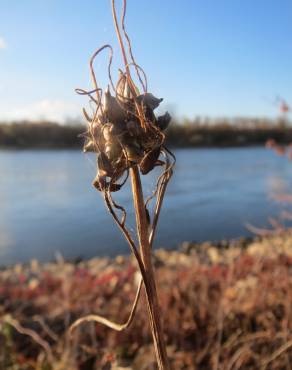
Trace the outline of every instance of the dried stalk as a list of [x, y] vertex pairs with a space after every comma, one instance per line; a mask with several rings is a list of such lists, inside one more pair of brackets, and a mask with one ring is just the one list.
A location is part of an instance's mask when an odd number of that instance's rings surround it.
[[155, 280], [152, 262], [152, 256], [148, 233], [148, 226], [144, 204], [144, 201], [141, 182], [138, 168], [135, 166], [130, 169], [131, 174], [133, 198], [136, 216], [137, 233], [138, 235], [140, 247], [140, 252], [145, 270], [146, 278], [150, 288], [150, 295], [147, 295], [148, 312], [157, 360], [159, 369], [170, 369], [166, 351], [166, 347], [164, 339], [159, 306]]
[[[114, 24], [124, 63], [125, 72], [119, 70], [120, 76], [116, 85], [112, 82], [111, 67], [113, 56], [113, 48], [107, 44], [98, 49], [90, 59], [90, 69], [94, 90], [76, 89], [77, 93], [88, 96], [91, 102], [97, 106], [91, 118], [83, 108], [84, 115], [89, 125], [87, 133], [87, 142], [84, 147], [85, 151], [93, 151], [97, 153], [98, 174], [93, 184], [102, 193], [108, 210], [122, 232], [137, 262], [141, 275], [136, 294], [130, 314], [126, 322], [122, 324], [115, 323], [102, 316], [92, 314], [79, 319], [70, 326], [69, 333], [84, 322], [93, 321], [103, 324], [115, 330], [121, 331], [129, 327], [133, 320], [140, 295], [142, 284], [144, 284], [148, 310], [148, 314], [158, 366], [160, 370], [169, 370], [170, 366], [167, 358], [154, 272], [152, 262], [152, 246], [167, 185], [170, 179], [175, 161], [174, 155], [163, 145], [165, 137], [163, 131], [169, 123], [170, 115], [166, 112], [164, 116], [156, 117], [153, 111], [162, 100], [147, 92], [147, 78], [145, 72], [136, 62], [132, 52], [131, 42], [125, 27], [126, 0], [123, 0], [123, 6], [121, 18], [121, 30], [118, 22], [115, 4], [115, 0], [111, 0]], [[131, 179], [133, 199], [136, 217], [137, 234], [139, 243], [138, 247], [126, 225], [127, 211], [113, 199], [112, 192], [117, 191], [126, 183], [129, 173]], [[105, 92], [98, 86], [93, 64], [97, 55], [105, 49], [109, 49], [108, 79], [116, 97], [112, 97], [109, 90]], [[140, 177], [140, 171], [144, 175], [151, 171], [154, 167], [164, 165], [164, 169], [157, 181], [156, 190], [145, 202]], [[156, 196], [156, 203], [152, 222], [149, 226], [147, 205]], [[131, 75], [130, 66], [135, 68], [137, 77], [142, 87], [143, 95], [139, 91]], [[129, 57], [127, 55], [123, 38], [127, 42]], [[164, 155], [165, 161], [159, 160], [160, 153]], [[129, 89], [125, 93], [125, 85]], [[126, 173], [124, 180], [119, 183]], [[101, 103], [104, 95], [105, 101]]]

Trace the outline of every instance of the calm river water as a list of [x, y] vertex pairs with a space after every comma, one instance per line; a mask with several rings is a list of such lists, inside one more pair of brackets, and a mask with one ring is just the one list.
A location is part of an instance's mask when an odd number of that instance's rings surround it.
[[[116, 226], [105, 209], [101, 196], [91, 185], [95, 172], [94, 158], [75, 150], [28, 151], [0, 151], [0, 265], [27, 261], [34, 257], [43, 260], [52, 260], [58, 250], [66, 258], [87, 257], [128, 253], [128, 248]], [[272, 194], [287, 192], [292, 181], [292, 163], [263, 148], [246, 148], [242, 149], [189, 149], [175, 150], [177, 165], [166, 196], [155, 245], [173, 249], [178, 243], [187, 240], [203, 241], [238, 237], [250, 234], [245, 226], [247, 222], [259, 227], [268, 225], [268, 217], [280, 214], [284, 206], [272, 200]], [[118, 195], [118, 201], [129, 208], [130, 228], [134, 229], [130, 190], [125, 187]], [[144, 180], [145, 191], [149, 194], [154, 185], [154, 173]]]

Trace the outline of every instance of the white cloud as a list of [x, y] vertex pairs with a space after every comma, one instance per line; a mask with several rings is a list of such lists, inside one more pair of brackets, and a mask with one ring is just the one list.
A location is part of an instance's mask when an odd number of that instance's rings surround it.
[[3, 37], [0, 37], [0, 49], [4, 49], [8, 46], [7, 45]]
[[76, 104], [67, 101], [59, 100], [54, 100], [44, 99], [21, 107], [17, 107], [12, 110], [1, 112], [0, 116], [0, 120], [28, 120], [33, 121], [42, 120], [46, 120], [58, 122], [62, 122], [66, 121], [66, 119], [80, 116], [80, 107], [76, 107]]

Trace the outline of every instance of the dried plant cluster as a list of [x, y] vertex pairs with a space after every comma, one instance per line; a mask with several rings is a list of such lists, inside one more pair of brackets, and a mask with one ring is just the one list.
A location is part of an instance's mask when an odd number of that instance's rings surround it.
[[[125, 11], [125, 1], [124, 3], [122, 25], [129, 48], [131, 63], [129, 63], [125, 51], [124, 45], [120, 44], [125, 63], [125, 71], [119, 70], [119, 78], [115, 86], [112, 79], [111, 70], [113, 51], [111, 45], [105, 45], [96, 51], [92, 57], [90, 63], [91, 76], [94, 83], [94, 90], [88, 91], [81, 89], [75, 90], [82, 95], [88, 95], [95, 106], [92, 117], [83, 109], [84, 115], [88, 123], [88, 130], [85, 134], [86, 140], [84, 151], [92, 151], [97, 153], [98, 172], [93, 184], [101, 192], [116, 192], [124, 185], [127, 175], [121, 183], [117, 183], [130, 168], [137, 165], [143, 175], [147, 174], [156, 166], [163, 166], [165, 162], [158, 159], [162, 153], [166, 158], [171, 153], [164, 146], [165, 136], [163, 132], [169, 125], [171, 118], [169, 113], [156, 117], [154, 111], [164, 99], [157, 98], [151, 93], [147, 91], [147, 80], [145, 72], [136, 64], [132, 52], [129, 38], [125, 31], [124, 23]], [[110, 49], [108, 73], [110, 83], [105, 91], [97, 85], [97, 81], [93, 66], [94, 60], [103, 49]], [[142, 94], [135, 84], [130, 69], [133, 65], [142, 89]], [[119, 29], [116, 22], [117, 33], [121, 37]], [[170, 169], [167, 165], [167, 172], [170, 173]]]
[[[84, 151], [93, 151], [97, 153], [98, 173], [93, 185], [100, 191], [118, 191], [124, 183], [120, 184], [116, 182], [134, 165], [138, 165], [141, 172], [144, 175], [148, 174], [155, 166], [164, 164], [158, 159], [161, 153], [165, 135], [161, 132], [168, 126], [171, 118], [168, 112], [163, 115], [156, 118], [154, 111], [159, 105], [162, 100], [157, 98], [152, 94], [147, 92], [140, 94], [136, 86], [134, 94], [132, 93], [125, 73], [119, 70], [120, 77], [114, 90], [116, 95], [112, 97], [109, 86], [104, 95], [103, 103], [97, 104], [94, 119], [89, 119], [88, 115], [85, 113], [89, 126], [86, 143], [84, 147]], [[139, 118], [139, 112], [143, 114]], [[144, 128], [141, 124], [145, 124]], [[99, 93], [101, 96], [101, 89]]]
[[[141, 275], [141, 279], [129, 318], [125, 324], [116, 324], [101, 316], [91, 315], [79, 319], [72, 326], [71, 331], [85, 321], [93, 320], [120, 331], [128, 327], [133, 319], [138, 301], [142, 284], [144, 284], [150, 325], [159, 369], [169, 369], [167, 357], [152, 261], [151, 250], [162, 203], [167, 184], [171, 176], [175, 158], [171, 152], [164, 146], [165, 136], [163, 132], [169, 124], [171, 118], [168, 112], [161, 116], [156, 116], [154, 112], [162, 101], [147, 90], [147, 80], [145, 72], [136, 62], [133, 55], [130, 40], [125, 28], [126, 0], [123, 1], [123, 5], [120, 26], [118, 21], [114, 0], [112, 0], [112, 11], [117, 36], [124, 63], [124, 70], [120, 69], [117, 84], [113, 82], [111, 70], [113, 55], [113, 50], [111, 46], [106, 44], [95, 52], [90, 61], [90, 69], [94, 87], [92, 91], [77, 89], [78, 93], [89, 97], [94, 106], [91, 117], [84, 108], [84, 115], [88, 123], [84, 150], [97, 153], [97, 175], [93, 183], [96, 189], [102, 193], [108, 209], [124, 235], [137, 261]], [[125, 208], [113, 199], [112, 193], [118, 191], [127, 181], [130, 173], [136, 218], [138, 246], [128, 229], [126, 223], [127, 213]], [[98, 84], [93, 65], [96, 57], [104, 50], [109, 50], [109, 58], [108, 71], [109, 84], [105, 92]], [[162, 173], [158, 178], [156, 188], [148, 199], [144, 199], [140, 175], [147, 175], [156, 166], [162, 166]], [[154, 213], [151, 218], [148, 208], [149, 202], [156, 197], [156, 203]], [[134, 74], [138, 83], [134, 82]], [[136, 85], [140, 85], [141, 90]]]

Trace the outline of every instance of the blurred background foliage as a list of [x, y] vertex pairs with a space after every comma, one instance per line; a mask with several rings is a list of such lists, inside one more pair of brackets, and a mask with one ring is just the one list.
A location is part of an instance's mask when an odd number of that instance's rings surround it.
[[[232, 146], [264, 145], [268, 139], [272, 138], [278, 142], [284, 144], [292, 142], [292, 127], [291, 122], [283, 118], [274, 119], [246, 118], [220, 118], [216, 119], [195, 117], [195, 119], [185, 119], [180, 121], [174, 120], [167, 131], [167, 141], [169, 146], [176, 147], [202, 147], [215, 146], [219, 147]], [[83, 142], [82, 133], [86, 131], [85, 125], [78, 120], [71, 120], [64, 124], [60, 124], [56, 122], [44, 121], [28, 121], [0, 122], [0, 148], [81, 148]]]

